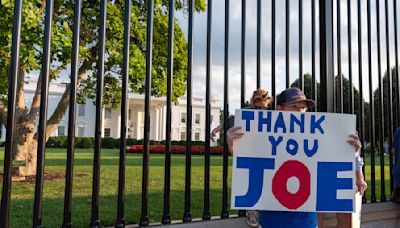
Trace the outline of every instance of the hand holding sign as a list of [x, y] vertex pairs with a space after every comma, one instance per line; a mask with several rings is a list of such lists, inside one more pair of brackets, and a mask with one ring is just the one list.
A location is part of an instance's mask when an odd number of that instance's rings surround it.
[[346, 139], [348, 135], [355, 131], [355, 115], [320, 113], [301, 113], [249, 110], [236, 110], [235, 127], [230, 129], [227, 133], [228, 145], [234, 140], [234, 153], [232, 179], [232, 209], [243, 209], [309, 211], [354, 211], [355, 178], [354, 165], [354, 153], [350, 144], [357, 150], [361, 146], [357, 135], [352, 135], [350, 139]]

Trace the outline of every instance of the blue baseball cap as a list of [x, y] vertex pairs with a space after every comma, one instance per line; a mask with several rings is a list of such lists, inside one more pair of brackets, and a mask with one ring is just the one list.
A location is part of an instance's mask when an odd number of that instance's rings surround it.
[[315, 101], [311, 99], [307, 99], [303, 91], [298, 88], [294, 87], [284, 90], [280, 95], [279, 94], [277, 101], [277, 105], [286, 105], [294, 103], [301, 101], [305, 101], [307, 105], [308, 108], [315, 106]]

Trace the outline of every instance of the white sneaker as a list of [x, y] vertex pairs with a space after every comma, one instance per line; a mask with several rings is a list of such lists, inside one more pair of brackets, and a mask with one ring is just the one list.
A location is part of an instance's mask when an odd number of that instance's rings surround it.
[[251, 227], [258, 227], [259, 225], [259, 212], [254, 210], [248, 210], [247, 213], [247, 221], [246, 219], [247, 224]]

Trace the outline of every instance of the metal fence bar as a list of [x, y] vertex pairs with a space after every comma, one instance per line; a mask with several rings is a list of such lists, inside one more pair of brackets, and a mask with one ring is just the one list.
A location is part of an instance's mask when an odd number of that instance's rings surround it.
[[400, 125], [400, 87], [399, 70], [398, 51], [398, 43], [397, 16], [397, 0], [393, 0], [393, 7], [394, 27], [394, 37], [395, 49], [394, 47], [395, 55], [395, 71], [394, 71], [396, 82], [396, 104], [397, 110], [396, 121], [397, 119], [396, 126], [399, 127]]
[[303, 0], [299, 0], [299, 88], [304, 91], [304, 84], [303, 65], [303, 24]]
[[80, 26], [81, 10], [82, 0], [75, 0], [74, 7], [74, 17], [73, 40], [73, 45], [71, 65], [71, 73], [70, 94], [68, 124], [67, 160], [66, 169], [65, 189], [64, 200], [64, 215], [62, 227], [71, 227], [72, 225], [71, 217], [72, 209], [72, 197], [73, 175], [73, 167], [75, 148], [75, 132], [76, 114], [75, 116], [76, 108], [76, 93], [77, 81], [79, 66], [79, 40]]
[[347, 9], [348, 29], [348, 61], [349, 81], [349, 98], [348, 96], [349, 102], [349, 113], [354, 114], [354, 91], [353, 74], [352, 69], [353, 71], [352, 64], [352, 32], [351, 27], [352, 29], [351, 10], [351, 0], [348, 0], [347, 3]]
[[125, 0], [124, 28], [124, 44], [123, 57], [122, 80], [122, 91], [121, 114], [120, 144], [119, 167], [118, 190], [118, 195], [117, 218], [115, 227], [124, 227], [125, 225], [124, 211], [125, 195], [125, 180], [126, 152], [126, 148], [127, 140], [126, 142], [127, 119], [129, 103], [128, 102], [128, 90], [129, 68], [129, 59], [130, 31], [130, 24], [131, 0]]
[[241, 108], [245, 107], [245, 97], [246, 91], [245, 93], [246, 85], [246, 78], [245, 80], [246, 74], [246, 0], [242, 0], [242, 9], [241, 13], [242, 18], [241, 31]]
[[319, 0], [319, 15], [320, 19], [319, 23], [320, 41], [320, 63], [321, 75], [320, 84], [321, 88], [320, 92], [321, 106], [319, 111], [329, 112], [333, 112], [335, 104], [333, 100], [335, 90], [334, 89], [334, 82], [333, 59], [333, 0]]
[[373, 85], [372, 86], [373, 81], [372, 76], [372, 52], [371, 25], [371, 5], [370, 1], [372, 0], [367, 0], [367, 21], [368, 49], [368, 64], [369, 84], [370, 114], [370, 124], [369, 128], [371, 148], [371, 202], [376, 202], [375, 181], [375, 124], [374, 117], [375, 119], [374, 108]]
[[54, 0], [47, 0], [46, 3], [45, 28], [45, 33], [44, 37], [43, 50], [42, 75], [41, 82], [41, 95], [39, 116], [38, 135], [37, 160], [36, 174], [35, 189], [34, 206], [33, 221], [33, 227], [41, 227], [42, 211], [43, 184], [44, 180], [44, 166], [45, 158], [46, 136], [47, 121], [48, 103], [48, 94], [50, 74], [51, 45], [52, 24]]
[[169, 21], [168, 30], [168, 49], [167, 72], [167, 87], [166, 120], [166, 132], [165, 151], [164, 184], [164, 204], [163, 211], [162, 224], [171, 224], [170, 211], [170, 185], [171, 163], [171, 132], [172, 110], [172, 91], [173, 69], [174, 31], [174, 22], [175, 4], [175, 0], [171, 0], [169, 3], [169, 16], [168, 23]]
[[257, 85], [257, 89], [260, 88], [261, 84], [261, 35], [262, 15], [262, 2], [261, 0], [257, 0]]
[[387, 87], [387, 106], [389, 111], [387, 112], [386, 112], [388, 116], [387, 121], [388, 119], [388, 130], [387, 128], [388, 136], [389, 153], [390, 177], [390, 190], [392, 193], [393, 189], [393, 173], [390, 171], [392, 170], [393, 158], [392, 154], [390, 153], [390, 149], [392, 144], [393, 134], [393, 115], [392, 108], [393, 110], [392, 99], [392, 74], [390, 64], [390, 43], [389, 38], [390, 40], [389, 33], [389, 17], [388, 0], [385, 0], [385, 21], [386, 29], [385, 27], [386, 33], [386, 61], [387, 65], [386, 69], [387, 73], [386, 83]]
[[[362, 61], [362, 28], [361, 23], [362, 25], [361, 16], [361, 0], [357, 0], [357, 14], [358, 20], [357, 18], [358, 34], [358, 67], [359, 73], [358, 71], [359, 87], [359, 100], [358, 121], [358, 132], [360, 140], [362, 145], [361, 152], [361, 157], [365, 159], [365, 126], [364, 121], [365, 117], [364, 108], [363, 87], [363, 82]], [[362, 166], [362, 171], [365, 177], [365, 166]], [[363, 202], [366, 202], [366, 198], [364, 193], [363, 198]]]
[[337, 64], [338, 68], [337, 83], [337, 94], [336, 92], [337, 98], [337, 112], [343, 113], [343, 80], [342, 67], [341, 65], [342, 61], [341, 48], [342, 50], [341, 43], [341, 0], [337, 0], [337, 51]]
[[289, 88], [290, 86], [290, 0], [286, 0], [286, 21], [285, 19], [286, 27], [286, 88]]
[[23, 0], [15, 0], [14, 5], [14, 11], [11, 53], [10, 69], [9, 73], [8, 84], [8, 93], [7, 116], [7, 122], [6, 141], [4, 155], [4, 168], [2, 192], [1, 203], [1, 215], [0, 226], [7, 228], [9, 225], [10, 201], [12, 180], [11, 176], [12, 174], [12, 157], [14, 141], [15, 127], [16, 96], [17, 86], [17, 79], [19, 71], [20, 62], [19, 61], [20, 48], [21, 36], [21, 31], [22, 9]]
[[276, 59], [276, 0], [271, 0], [271, 13], [272, 11], [271, 32], [271, 41], [272, 45], [271, 50], [271, 71], [272, 95], [273, 99], [272, 108], [275, 109], [276, 107]]
[[185, 206], [183, 218], [183, 222], [186, 223], [191, 221], [192, 217], [190, 210], [191, 202], [191, 160], [192, 132], [192, 74], [193, 58], [192, 60], [193, 54], [193, 24], [194, 4], [194, 0], [189, 0], [189, 15], [188, 38], [188, 63], [187, 86], [187, 122], [186, 129], [187, 127], [186, 138], [186, 157], [185, 180]]
[[383, 93], [383, 81], [381, 63], [381, 56], [380, 27], [380, 0], [376, 0], [376, 4], [377, 36], [378, 64], [379, 94], [379, 146], [380, 158], [381, 190], [381, 201], [386, 201], [385, 193], [384, 166], [384, 155], [383, 151], [384, 143], [384, 126]]
[[[204, 202], [203, 217], [202, 215], [203, 220], [211, 220], [210, 203], [210, 135], [211, 127], [210, 129], [211, 119], [211, 107], [210, 100], [211, 96], [210, 92], [211, 88], [211, 56], [212, 34], [212, 0], [208, 0], [207, 9], [207, 35], [206, 64], [206, 120], [205, 125], [206, 123], [205, 130], [206, 128], [205, 137], [205, 152], [204, 156], [205, 162], [204, 177], [205, 175], [204, 182]], [[243, 100], [244, 94], [244, 90], [243, 73], [242, 76], [242, 89], [241, 87], [242, 95]], [[242, 106], [244, 104], [242, 100]]]
[[150, 129], [150, 106], [151, 102], [150, 98], [151, 92], [152, 66], [152, 62], [153, 34], [153, 0], [147, 0], [147, 20], [146, 43], [146, 68], [145, 91], [145, 100], [144, 113], [145, 111], [144, 119], [144, 146], [142, 166], [142, 194], [141, 211], [141, 215], [139, 223], [140, 226], [146, 226], [149, 224], [148, 215], [148, 186], [149, 164], [149, 151]]
[[101, 145], [103, 109], [103, 97], [104, 75], [105, 48], [106, 26], [107, 4], [107, 0], [102, 0], [100, 3], [100, 29], [99, 38], [100, 42], [99, 47], [99, 56], [97, 66], [97, 80], [96, 103], [96, 119], [95, 134], [94, 157], [93, 171], [92, 194], [92, 203], [90, 227], [99, 227], [100, 223], [98, 215], [99, 213], [99, 196], [100, 174], [100, 165]]
[[311, 3], [311, 27], [311, 34], [311, 44], [312, 48], [311, 52], [312, 56], [312, 60], [311, 64], [312, 64], [311, 68], [312, 72], [312, 80], [311, 97], [315, 102], [315, 107], [313, 107], [313, 111], [318, 111], [317, 91], [316, 74], [316, 62], [315, 57], [316, 53], [315, 49], [316, 41], [316, 27], [315, 23], [316, 19], [316, 0], [312, 0]]
[[222, 205], [221, 218], [229, 218], [228, 205], [228, 152], [227, 139], [226, 135], [228, 128], [229, 106], [229, 59], [229, 9], [230, 3], [229, 5], [229, 0], [225, 0], [225, 16], [224, 47], [224, 139], [223, 162], [222, 197]]

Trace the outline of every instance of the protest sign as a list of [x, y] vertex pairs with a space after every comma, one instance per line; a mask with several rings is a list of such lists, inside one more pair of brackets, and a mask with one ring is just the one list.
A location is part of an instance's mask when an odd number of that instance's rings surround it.
[[241, 126], [244, 134], [240, 139], [234, 141], [233, 147], [232, 186], [231, 205], [232, 209], [247, 209], [287, 211], [354, 212], [355, 182], [355, 154], [354, 147], [347, 142], [349, 135], [356, 132], [356, 116], [347, 114], [286, 112], [242, 109], [236, 110], [235, 119], [235, 126]]

